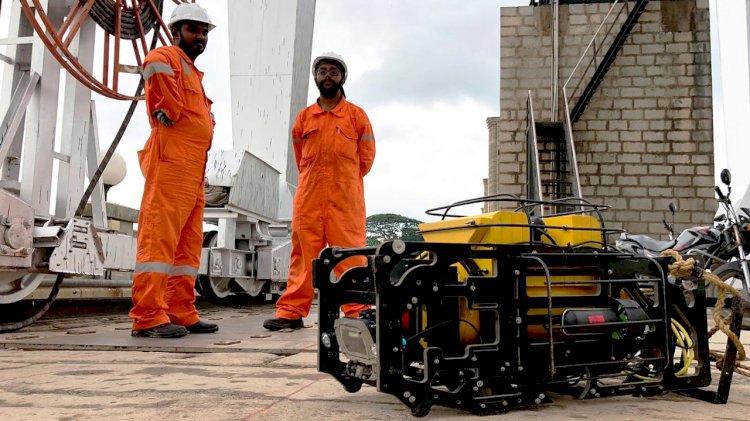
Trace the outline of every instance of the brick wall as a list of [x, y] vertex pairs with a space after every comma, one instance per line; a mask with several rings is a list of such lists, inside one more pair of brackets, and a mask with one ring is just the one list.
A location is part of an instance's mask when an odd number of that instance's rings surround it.
[[[651, 1], [630, 35], [579, 121], [573, 127], [583, 195], [588, 200], [613, 206], [606, 216], [611, 226], [624, 228], [635, 233], [662, 234], [661, 221], [671, 200], [678, 206], [677, 229], [690, 225], [710, 223], [717, 206], [713, 196], [713, 156], [709, 12], [706, 0], [683, 0], [678, 1]], [[551, 121], [551, 81], [552, 41], [550, 7], [501, 8], [501, 53], [500, 116], [488, 119], [490, 156], [487, 192], [493, 194], [501, 192], [525, 195], [526, 170], [525, 159], [526, 100], [529, 89], [533, 95], [536, 121]], [[611, 4], [560, 5], [560, 87], [566, 81]], [[588, 81], [586, 77], [571, 102], [571, 107]], [[582, 77], [576, 73], [573, 82]]]

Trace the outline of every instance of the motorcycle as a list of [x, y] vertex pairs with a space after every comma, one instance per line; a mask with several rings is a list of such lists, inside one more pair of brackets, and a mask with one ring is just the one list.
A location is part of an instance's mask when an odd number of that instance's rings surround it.
[[[727, 187], [727, 192], [725, 196], [720, 187], [715, 187], [719, 202], [725, 210], [724, 216], [725, 224], [733, 235], [734, 245], [738, 258], [717, 268], [712, 272], [724, 282], [729, 284], [740, 291], [742, 298], [743, 316], [742, 329], [750, 329], [750, 290], [747, 285], [750, 278], [750, 267], [745, 250], [749, 243], [750, 231], [750, 211], [746, 208], [741, 208], [743, 215], [738, 215], [731, 203], [730, 197], [731, 191], [731, 173], [725, 168], [721, 173], [721, 180]], [[707, 297], [715, 297], [718, 293], [717, 288], [711, 285], [712, 288], [707, 287]]]
[[[663, 220], [670, 239], [666, 241], [654, 239], [646, 235], [638, 235], [625, 232], [621, 234], [615, 245], [616, 249], [624, 252], [652, 257], [658, 257], [664, 250], [672, 249], [680, 253], [695, 257], [703, 269], [714, 270], [734, 259], [739, 258], [738, 252], [731, 225], [727, 223], [726, 215], [721, 215], [714, 220], [716, 226], [697, 226], [686, 229], [674, 239], [673, 225]], [[673, 217], [675, 210], [674, 205], [670, 202], [670, 207]], [[743, 212], [750, 215], [750, 210], [742, 208]], [[740, 216], [745, 220], [750, 220], [750, 216]]]
[[[677, 238], [673, 240], [673, 225], [663, 220], [664, 225], [670, 235], [670, 240], [666, 241], [655, 240], [645, 235], [637, 235], [622, 233], [615, 246], [618, 250], [629, 253], [654, 257], [659, 256], [663, 250], [672, 249], [684, 255], [695, 257], [703, 269], [711, 271], [722, 280], [740, 291], [743, 298], [744, 316], [742, 325], [743, 329], [750, 329], [750, 296], [747, 281], [750, 277], [750, 270], [745, 250], [750, 244], [750, 209], [742, 207], [739, 214], [735, 210], [730, 199], [731, 189], [731, 173], [725, 168], [719, 176], [728, 189], [726, 195], [719, 186], [715, 187], [717, 200], [725, 212], [715, 218], [713, 227], [704, 226], [694, 227], [684, 230]], [[718, 295], [718, 287], [709, 283], [706, 287], [706, 296], [712, 307]], [[670, 210], [674, 219], [675, 207], [670, 203]]]

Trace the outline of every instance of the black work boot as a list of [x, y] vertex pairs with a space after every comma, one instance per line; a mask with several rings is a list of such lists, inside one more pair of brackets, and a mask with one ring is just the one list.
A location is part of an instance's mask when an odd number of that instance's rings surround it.
[[218, 331], [219, 329], [218, 325], [216, 324], [205, 322], [199, 320], [199, 321], [193, 324], [185, 327], [189, 333], [213, 333]]
[[188, 332], [186, 328], [182, 326], [170, 323], [167, 323], [146, 329], [138, 330], [131, 330], [131, 336], [136, 337], [167, 338], [177, 338], [185, 336]]
[[302, 318], [295, 319], [275, 318], [264, 320], [263, 327], [272, 331], [276, 331], [284, 329], [294, 329], [294, 330], [303, 328], [304, 324]]

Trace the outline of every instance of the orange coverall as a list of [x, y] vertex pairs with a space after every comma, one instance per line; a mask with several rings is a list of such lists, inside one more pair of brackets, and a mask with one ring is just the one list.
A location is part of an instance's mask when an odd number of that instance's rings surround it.
[[[366, 238], [366, 217], [363, 182], [363, 178], [371, 169], [375, 155], [375, 140], [369, 119], [363, 110], [342, 97], [338, 105], [327, 113], [316, 103], [302, 110], [298, 115], [292, 130], [293, 143], [296, 162], [299, 172], [299, 183], [294, 199], [292, 226], [292, 247], [290, 267], [286, 290], [277, 302], [276, 317], [290, 319], [306, 317], [309, 313], [314, 293], [311, 268], [312, 262], [326, 245], [344, 247], [364, 247]], [[346, 259], [334, 269], [338, 276], [350, 267], [366, 265], [365, 257]], [[370, 307], [361, 305], [346, 305], [342, 307], [348, 316], [355, 317], [359, 312]]]
[[[207, 154], [211, 144], [215, 124], [211, 110], [211, 102], [205, 95], [202, 84], [203, 73], [198, 70], [186, 54], [177, 45], [154, 49], [145, 58], [143, 76], [145, 81], [147, 110], [151, 127], [151, 134], [143, 150], [137, 152], [145, 183], [139, 217], [138, 247], [132, 291], [133, 308], [130, 312], [134, 330], [143, 330], [169, 322], [180, 325], [188, 326], [200, 321], [194, 303], [194, 284], [200, 263], [204, 198], [204, 177]], [[170, 127], [160, 123], [153, 114], [161, 109], [173, 123]]]

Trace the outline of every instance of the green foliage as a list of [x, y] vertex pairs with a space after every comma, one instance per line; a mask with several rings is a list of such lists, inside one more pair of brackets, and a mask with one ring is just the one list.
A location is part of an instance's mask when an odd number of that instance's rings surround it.
[[417, 227], [423, 221], [420, 221], [396, 214], [378, 214], [367, 217], [367, 246], [376, 246], [385, 241], [400, 239], [406, 241], [424, 241]]

